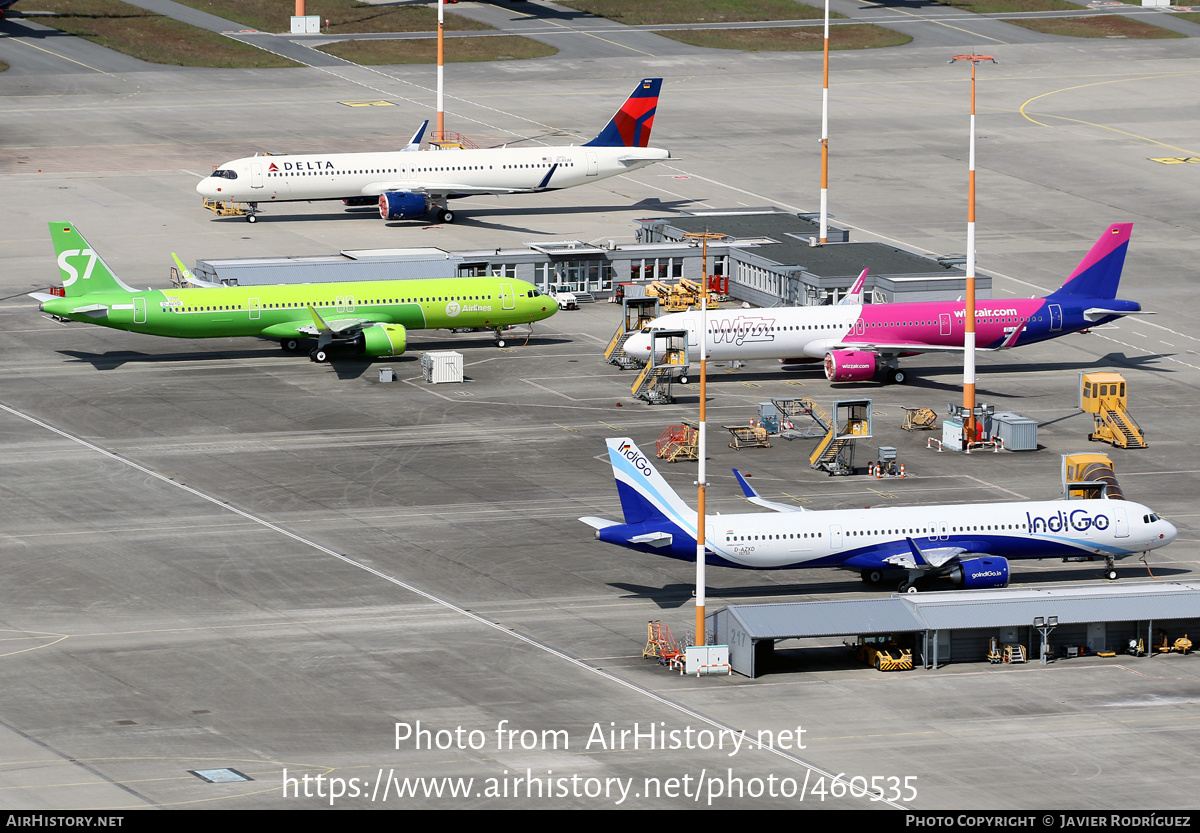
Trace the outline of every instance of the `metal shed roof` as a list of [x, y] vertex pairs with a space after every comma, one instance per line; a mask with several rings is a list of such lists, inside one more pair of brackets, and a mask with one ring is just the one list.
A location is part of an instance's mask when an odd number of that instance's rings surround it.
[[1041, 589], [1015, 589], [896, 594], [887, 598], [840, 600], [759, 605], [732, 605], [712, 615], [733, 615], [753, 639], [774, 639], [941, 630], [991, 628], [1031, 625], [1035, 617], [1057, 616], [1060, 624], [1200, 618], [1200, 582], [1144, 582], [1102, 586], [1070, 585]]

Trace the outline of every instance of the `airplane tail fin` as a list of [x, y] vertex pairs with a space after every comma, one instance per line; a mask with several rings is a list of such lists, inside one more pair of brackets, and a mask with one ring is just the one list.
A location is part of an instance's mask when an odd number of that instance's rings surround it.
[[642, 80], [602, 131], [583, 146], [618, 147], [647, 147], [659, 97], [662, 81], [661, 77]]
[[606, 440], [626, 524], [637, 524], [663, 520], [669, 521], [684, 529], [695, 530], [697, 515], [695, 511], [688, 507], [661, 475], [650, 461], [629, 438], [611, 438]]
[[49, 229], [56, 252], [57, 262], [62, 278], [65, 297], [79, 297], [93, 294], [136, 291], [118, 278], [70, 222], [49, 222]]
[[1115, 300], [1132, 230], [1132, 223], [1117, 223], [1108, 228], [1060, 288], [1051, 294], [1049, 298], [1080, 297]]

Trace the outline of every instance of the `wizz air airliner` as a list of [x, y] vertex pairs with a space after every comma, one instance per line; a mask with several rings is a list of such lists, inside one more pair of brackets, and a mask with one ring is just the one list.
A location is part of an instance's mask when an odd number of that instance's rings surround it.
[[423, 125], [404, 150], [364, 153], [253, 156], [228, 162], [197, 184], [197, 191], [206, 198], [250, 204], [247, 220], [253, 222], [262, 203], [343, 199], [349, 206], [377, 204], [384, 220], [420, 219], [432, 213], [439, 222], [453, 223], [457, 215], [446, 206], [449, 199], [477, 195], [504, 195], [558, 190], [594, 182], [638, 169], [672, 157], [667, 150], [647, 147], [663, 79], [655, 78], [642, 80], [600, 134], [582, 146], [473, 149], [432, 147], [419, 152]]
[[[915, 581], [922, 576], [946, 578], [963, 588], [1003, 587], [1009, 582], [1009, 560], [1060, 558], [1066, 561], [1106, 560], [1105, 578], [1117, 579], [1114, 560], [1163, 547], [1175, 540], [1177, 528], [1145, 506], [1124, 500], [1108, 499], [919, 506], [845, 510], [812, 511], [763, 499], [738, 473], [738, 479], [749, 501], [779, 513], [726, 514], [705, 517], [706, 564], [753, 569], [834, 567], [859, 571], [864, 581], [878, 583], [887, 571], [903, 570], [908, 573], [899, 590], [916, 593]], [[579, 519], [594, 528], [596, 539], [630, 549], [691, 561], [696, 557], [697, 513], [687, 506], [630, 438], [606, 440], [624, 518], [623, 522], [590, 517]]]
[[[706, 343], [708, 360], [778, 359], [787, 364], [824, 362], [826, 378], [836, 382], [873, 380], [878, 377], [901, 384], [907, 378], [897, 359], [929, 351], [963, 351], [966, 305], [958, 301], [765, 308], [752, 310], [721, 310], [708, 313]], [[998, 350], [1047, 340], [1142, 312], [1138, 302], [1115, 299], [1133, 225], [1129, 222], [1111, 225], [1058, 290], [1043, 298], [979, 301], [976, 310], [976, 342], [980, 350]], [[635, 358], [648, 357], [652, 330], [688, 330], [690, 348], [699, 346], [700, 312], [695, 310], [658, 317], [625, 341], [624, 350]]]

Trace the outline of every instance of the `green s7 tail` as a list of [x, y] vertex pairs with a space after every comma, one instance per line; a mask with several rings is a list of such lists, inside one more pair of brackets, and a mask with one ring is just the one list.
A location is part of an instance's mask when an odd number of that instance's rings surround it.
[[134, 292], [135, 290], [121, 281], [70, 222], [49, 222], [49, 230], [55, 247], [57, 263], [60, 270], [66, 297], [79, 297], [94, 294], [120, 292]]

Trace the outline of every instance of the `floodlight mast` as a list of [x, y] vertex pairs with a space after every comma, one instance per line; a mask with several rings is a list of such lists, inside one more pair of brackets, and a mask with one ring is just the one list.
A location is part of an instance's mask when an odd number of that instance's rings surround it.
[[828, 114], [829, 92], [830, 13], [829, 0], [825, 0], [824, 9], [824, 61], [822, 107], [822, 154], [820, 208], [820, 222], [819, 241], [822, 245], [828, 242], [828, 162], [829, 140]]
[[438, 0], [437, 39], [437, 89], [436, 112], [436, 136], [439, 141], [445, 140], [444, 121], [444, 100], [443, 96], [444, 70], [444, 0]]
[[697, 479], [698, 495], [695, 580], [695, 645], [702, 646], [707, 644], [705, 615], [706, 551], [706, 526], [705, 521], [706, 497], [706, 361], [708, 344], [707, 331], [707, 299], [709, 288], [709, 277], [707, 267], [707, 246], [710, 239], [722, 239], [727, 235], [705, 231], [701, 233], [685, 233], [683, 237], [702, 240], [702, 266], [701, 311], [698, 342], [700, 347], [700, 396], [698, 430], [698, 474]]

